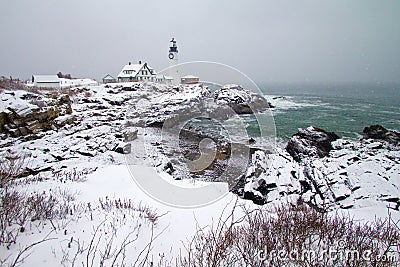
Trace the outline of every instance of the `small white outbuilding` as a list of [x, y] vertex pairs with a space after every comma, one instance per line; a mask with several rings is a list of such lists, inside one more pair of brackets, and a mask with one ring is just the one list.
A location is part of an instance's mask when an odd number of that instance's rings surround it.
[[61, 87], [60, 84], [60, 80], [58, 76], [56, 75], [33, 75], [32, 78], [32, 84], [37, 87], [46, 88], [55, 88], [59, 89]]
[[199, 77], [191, 75], [187, 75], [183, 77], [181, 77], [181, 84], [194, 84], [199, 83]]

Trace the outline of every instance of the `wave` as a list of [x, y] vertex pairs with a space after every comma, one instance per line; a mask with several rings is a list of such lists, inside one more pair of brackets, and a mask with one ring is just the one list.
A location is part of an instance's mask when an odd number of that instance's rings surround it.
[[316, 107], [328, 105], [328, 103], [325, 103], [318, 98], [312, 99], [297, 99], [293, 96], [271, 95], [264, 95], [265, 98], [275, 107], [274, 110], [279, 112], [279, 110], [283, 110], [296, 109], [308, 107]]

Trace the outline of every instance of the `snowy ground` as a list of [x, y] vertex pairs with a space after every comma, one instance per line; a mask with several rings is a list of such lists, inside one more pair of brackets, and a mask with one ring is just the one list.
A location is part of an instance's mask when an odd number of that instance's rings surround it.
[[[155, 260], [159, 260], [159, 255], [165, 254], [165, 257], [172, 258], [177, 256], [185, 250], [182, 242], [187, 241], [195, 232], [198, 226], [202, 227], [217, 221], [220, 217], [223, 210], [226, 209], [226, 216], [235, 203], [236, 198], [233, 194], [229, 194], [218, 202], [206, 207], [195, 209], [183, 209], [170, 207], [157, 202], [141, 191], [134, 181], [125, 165], [110, 165], [90, 174], [85, 182], [69, 182], [62, 184], [58, 182], [49, 182], [37, 183], [30, 186], [29, 190], [42, 190], [55, 191], [59, 189], [77, 193], [74, 203], [82, 203], [84, 212], [74, 215], [62, 220], [54, 220], [55, 231], [50, 222], [28, 223], [26, 231], [19, 236], [19, 242], [9, 250], [1, 247], [1, 255], [13, 258], [20, 248], [42, 239], [44, 237], [55, 238], [34, 247], [30, 252], [31, 256], [27, 257], [21, 266], [57, 266], [62, 263], [69, 266], [78, 249], [78, 244], [85, 249], [90, 243], [96, 228], [100, 226], [98, 235], [103, 243], [111, 239], [115, 230], [115, 248], [119, 248], [123, 240], [132, 232], [128, 239], [135, 239], [138, 233], [137, 240], [126, 248], [129, 253], [127, 262], [135, 260], [141, 251], [146, 248], [150, 241], [153, 223], [143, 212], [127, 209], [121, 209], [112, 208], [104, 210], [100, 208], [99, 199], [122, 200], [131, 200], [134, 206], [140, 210], [149, 208], [159, 217], [154, 224], [154, 238], [151, 254]], [[78, 255], [76, 262], [79, 266], [81, 261], [86, 261], [87, 251]], [[91, 203], [91, 213], [87, 207], [87, 203]], [[100, 256], [96, 255], [97, 262]]]

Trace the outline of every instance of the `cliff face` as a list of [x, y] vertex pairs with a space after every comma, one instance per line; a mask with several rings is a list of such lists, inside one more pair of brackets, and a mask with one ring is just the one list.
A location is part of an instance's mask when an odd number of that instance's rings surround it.
[[68, 95], [54, 95], [49, 97], [23, 91], [6, 91], [2, 93], [0, 119], [0, 132], [13, 137], [25, 136], [29, 134], [37, 134], [41, 132], [62, 127], [67, 123], [70, 123], [74, 120], [72, 116], [66, 117], [62, 120], [55, 120], [60, 117], [68, 115], [72, 113], [71, 102]]

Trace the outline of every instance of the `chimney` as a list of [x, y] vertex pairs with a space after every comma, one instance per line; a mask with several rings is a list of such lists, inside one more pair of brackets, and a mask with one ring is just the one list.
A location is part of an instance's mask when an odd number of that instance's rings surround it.
[[131, 65], [131, 62], [128, 62], [128, 65]]
[[139, 64], [142, 64], [141, 61], [142, 60], [139, 60]]

